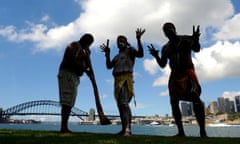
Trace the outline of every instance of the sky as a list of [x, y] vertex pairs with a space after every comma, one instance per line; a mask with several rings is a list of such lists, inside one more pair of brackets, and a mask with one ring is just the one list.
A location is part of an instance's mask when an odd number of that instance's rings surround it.
[[[137, 49], [136, 32], [137, 27], [147, 29], [142, 38], [142, 42], [144, 47], [144, 58], [136, 58], [134, 69], [134, 82], [135, 97], [137, 104], [135, 108], [133, 101], [130, 103], [133, 115], [171, 115], [171, 111], [167, 86], [170, 70], [168, 66], [163, 69], [159, 67], [154, 59], [148, 52], [147, 45], [153, 44], [159, 51], [168, 40], [163, 33], [162, 26], [165, 22], [171, 22], [175, 24], [178, 35], [191, 35], [193, 25], [200, 25], [201, 37], [200, 35], [201, 51], [198, 53], [193, 53], [192, 57], [199, 80], [203, 90], [201, 97], [206, 106], [212, 101], [216, 101], [218, 97], [232, 97], [240, 94], [240, 61], [240, 0], [234, 0], [151, 0], [58, 0], [25, 0], [24, 2], [17, 0], [1, 0], [0, 9], [0, 107], [6, 109], [21, 103], [38, 100], [50, 100], [59, 101], [58, 84], [57, 79], [58, 69], [62, 59], [66, 46], [73, 41], [77, 41], [85, 33], [92, 33], [94, 37], [94, 43], [91, 47], [91, 58], [102, 103], [105, 114], [118, 114], [116, 103], [113, 94], [113, 81], [112, 70], [107, 69], [105, 63], [105, 57], [99, 47], [102, 43], [106, 43], [107, 39], [110, 39], [111, 59], [119, 52], [116, 46], [116, 39], [118, 35], [127, 35], [130, 44]], [[84, 111], [88, 112], [90, 108], [95, 108], [95, 103], [92, 86], [88, 78], [85, 74], [80, 80], [80, 84], [78, 90], [78, 97], [74, 106]]]

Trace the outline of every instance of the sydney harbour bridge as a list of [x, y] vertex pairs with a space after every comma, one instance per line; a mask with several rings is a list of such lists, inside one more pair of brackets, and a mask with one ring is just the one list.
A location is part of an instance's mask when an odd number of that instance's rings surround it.
[[[61, 116], [61, 105], [59, 102], [51, 100], [38, 100], [36, 101], [31, 101], [16, 105], [11, 107], [4, 110], [0, 108], [0, 122], [3, 122], [7, 120], [7, 119], [11, 119], [11, 117], [16, 116]], [[80, 120], [85, 122], [86, 118], [93, 120], [98, 117], [98, 114], [95, 114], [95, 110], [91, 111], [91, 108], [89, 113], [79, 109], [75, 107], [73, 107], [69, 116], [76, 117]], [[111, 120], [114, 119], [119, 118], [119, 115], [104, 115], [107, 117]], [[133, 118], [142, 118], [146, 116], [144, 116], [133, 116]]]
[[[53, 115], [60, 116], [61, 114], [61, 107], [60, 103], [55, 101], [49, 100], [39, 100], [37, 101], [32, 101], [16, 105], [5, 110], [0, 109], [0, 120], [8, 119], [13, 116], [19, 116], [36, 115]], [[73, 107], [71, 111], [70, 116], [75, 116], [83, 120], [82, 116], [83, 117], [89, 116], [90, 115], [86, 112], [75, 107]]]

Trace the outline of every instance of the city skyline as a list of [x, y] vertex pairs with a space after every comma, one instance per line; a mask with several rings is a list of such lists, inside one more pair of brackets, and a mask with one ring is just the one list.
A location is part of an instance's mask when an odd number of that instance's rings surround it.
[[240, 95], [235, 95], [237, 96], [232, 96], [231, 98], [227, 97], [218, 97], [217, 100], [215, 100], [211, 101], [207, 107], [208, 108], [210, 113], [214, 114], [221, 113], [239, 113], [240, 111]]

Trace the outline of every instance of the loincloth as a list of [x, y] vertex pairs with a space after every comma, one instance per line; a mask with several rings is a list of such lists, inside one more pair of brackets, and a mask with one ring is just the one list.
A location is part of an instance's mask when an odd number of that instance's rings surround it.
[[198, 80], [196, 75], [194, 69], [189, 69], [181, 73], [175, 74], [177, 73], [171, 73], [169, 80], [169, 86], [168, 84], [169, 89], [169, 93], [170, 93], [171, 100], [182, 100], [191, 101], [192, 99], [192, 94], [199, 96], [200, 96], [201, 92], [201, 87]]
[[79, 77], [75, 73], [64, 70], [60, 70], [58, 76], [59, 93], [60, 103], [66, 105], [73, 107], [75, 103], [76, 99], [78, 86], [80, 82]]
[[115, 78], [114, 85], [114, 92], [115, 100], [118, 100], [120, 91], [121, 91], [121, 89], [124, 85], [126, 81], [129, 96], [128, 94], [129, 101], [131, 100], [132, 96], [134, 96], [133, 78], [133, 77], [132, 73], [126, 73], [119, 75], [113, 77]]

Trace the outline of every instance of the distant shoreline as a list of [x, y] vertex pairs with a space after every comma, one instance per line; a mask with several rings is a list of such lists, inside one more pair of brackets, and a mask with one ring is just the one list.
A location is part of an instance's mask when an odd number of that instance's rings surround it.
[[31, 120], [33, 119], [27, 120], [23, 120], [25, 119], [20, 120], [16, 119], [9, 119], [5, 120], [1, 120], [0, 123], [9, 123], [22, 124], [30, 124], [37, 123], [41, 123], [41, 121]]

